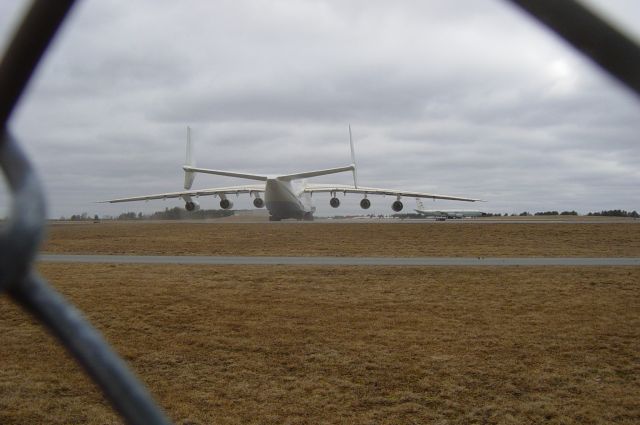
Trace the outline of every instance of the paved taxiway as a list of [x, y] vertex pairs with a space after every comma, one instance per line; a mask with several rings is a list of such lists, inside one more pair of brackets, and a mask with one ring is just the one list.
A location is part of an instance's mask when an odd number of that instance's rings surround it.
[[154, 256], [132, 255], [78, 255], [56, 254], [41, 254], [37, 260], [44, 262], [67, 263], [110, 263], [133, 264], [179, 264], [202, 265], [305, 265], [328, 266], [640, 266], [640, 258], [620, 258], [610, 257], [593, 258], [531, 257], [511, 257], [507, 258], [493, 257], [400, 257], [320, 257], [248, 256]]

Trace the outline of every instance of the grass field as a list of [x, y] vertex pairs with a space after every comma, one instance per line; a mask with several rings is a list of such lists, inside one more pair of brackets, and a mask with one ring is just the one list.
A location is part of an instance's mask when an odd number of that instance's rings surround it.
[[[219, 267], [43, 264], [40, 271], [85, 312], [134, 369], [178, 424], [305, 424], [328, 423], [385, 424], [540, 424], [640, 424], [640, 268], [535, 268], [287, 267], [281, 266]], [[6, 424], [102, 424], [119, 422], [75, 365], [30, 318], [3, 297], [1, 319], [0, 422]], [[500, 232], [482, 225], [477, 230]], [[125, 227], [135, 233], [138, 226]]]
[[560, 223], [527, 224], [519, 223], [484, 224], [474, 223], [451, 224], [425, 223], [361, 223], [345, 224], [323, 223], [244, 224], [192, 223], [140, 223], [105, 222], [96, 224], [53, 225], [49, 227], [49, 237], [43, 248], [44, 252], [87, 254], [91, 253], [114, 254], [231, 255], [375, 256], [496, 256], [635, 257], [640, 256], [640, 223], [610, 223], [606, 224]]

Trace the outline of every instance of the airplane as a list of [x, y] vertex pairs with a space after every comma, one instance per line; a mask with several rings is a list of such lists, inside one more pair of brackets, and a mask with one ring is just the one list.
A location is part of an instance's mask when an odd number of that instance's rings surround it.
[[[340, 201], [337, 197], [337, 193], [352, 193], [364, 195], [359, 206], [366, 211], [371, 205], [368, 195], [388, 195], [397, 197], [390, 207], [397, 213], [403, 209], [402, 197], [429, 198], [471, 202], [482, 201], [477, 199], [400, 190], [364, 187], [358, 185], [357, 172], [351, 128], [349, 124], [349, 138], [351, 153], [351, 164], [340, 167], [286, 174], [276, 176], [196, 167], [192, 150], [191, 129], [187, 127], [186, 162], [184, 166], [184, 191], [139, 196], [99, 201], [105, 203], [116, 203], [148, 200], [180, 198], [185, 202], [185, 210], [192, 211], [199, 209], [198, 199], [202, 196], [220, 197], [219, 207], [226, 210], [233, 208], [233, 203], [228, 197], [229, 195], [249, 194], [253, 199], [253, 205], [257, 208], [267, 207], [270, 221], [279, 221], [283, 219], [313, 220], [313, 214], [316, 209], [312, 204], [311, 198], [314, 193], [327, 193], [331, 194], [330, 206], [337, 209], [340, 205]], [[209, 174], [259, 181], [258, 184], [191, 190], [196, 173]], [[353, 176], [354, 185], [332, 184], [308, 184], [298, 180], [350, 171]]]
[[426, 217], [433, 217], [439, 221], [443, 221], [449, 218], [454, 218], [458, 219], [468, 217], [479, 217], [484, 215], [484, 213], [480, 211], [476, 210], [428, 210], [424, 208], [422, 201], [418, 198], [416, 198], [416, 201], [418, 208], [414, 209], [415, 212], [420, 215]]

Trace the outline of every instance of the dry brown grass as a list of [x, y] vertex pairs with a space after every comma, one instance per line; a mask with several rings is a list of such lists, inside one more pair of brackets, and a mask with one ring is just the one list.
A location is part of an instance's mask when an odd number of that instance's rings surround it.
[[[40, 269], [66, 295], [79, 305], [138, 373], [177, 423], [204, 424], [280, 423], [445, 424], [481, 423], [520, 424], [635, 424], [640, 423], [640, 268], [485, 268], [239, 267], [45, 264]], [[0, 393], [0, 423], [111, 424], [118, 421], [74, 365], [26, 315], [2, 298]]]
[[568, 256], [640, 257], [640, 223], [608, 223], [604, 224], [560, 223], [525, 224], [521, 223], [485, 224], [472, 223], [458, 224], [426, 223], [356, 223], [352, 224], [308, 223], [225, 224], [211, 223], [105, 223], [100, 224], [52, 225], [49, 229], [49, 239], [42, 250], [53, 253], [154, 254], [189, 255], [297, 255], [320, 256]]

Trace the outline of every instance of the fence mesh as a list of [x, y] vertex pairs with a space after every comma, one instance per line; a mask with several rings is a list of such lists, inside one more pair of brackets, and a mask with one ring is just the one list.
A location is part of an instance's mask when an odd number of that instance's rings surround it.
[[[0, 140], [0, 163], [12, 196], [11, 215], [0, 236], [0, 289], [28, 311], [53, 333], [92, 378], [128, 424], [170, 424], [164, 414], [156, 405], [146, 390], [137, 380], [94, 328], [83, 318], [82, 314], [57, 293], [32, 269], [42, 237], [46, 218], [45, 197], [37, 174], [7, 126], [12, 112], [39, 61], [75, 1], [67, 0], [36, 0], [31, 5], [0, 63], [0, 121], [2, 125], [2, 136]], [[640, 48], [627, 37], [574, 0], [509, 0], [551, 28], [635, 93], [640, 96]]]

